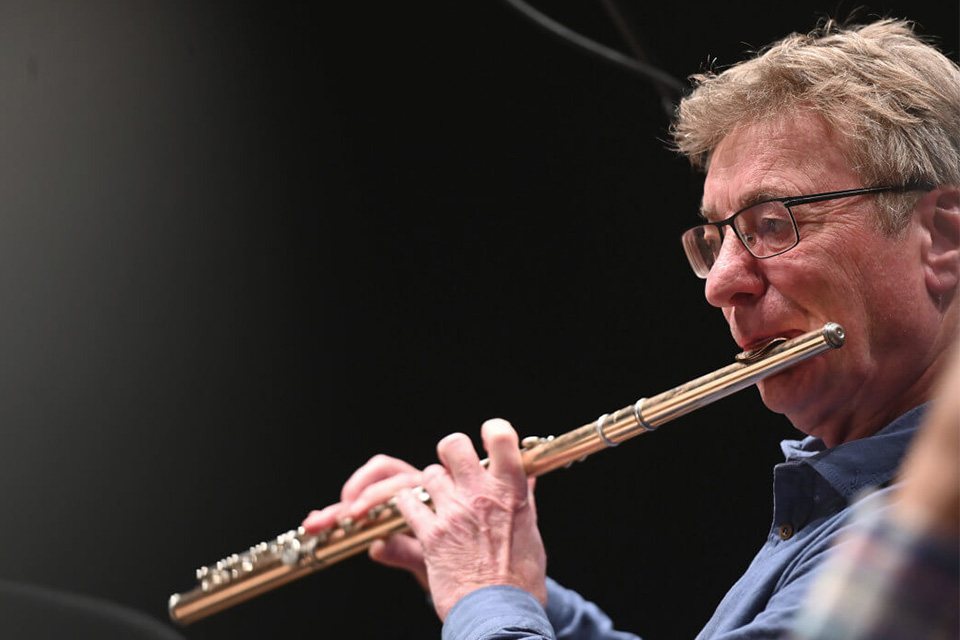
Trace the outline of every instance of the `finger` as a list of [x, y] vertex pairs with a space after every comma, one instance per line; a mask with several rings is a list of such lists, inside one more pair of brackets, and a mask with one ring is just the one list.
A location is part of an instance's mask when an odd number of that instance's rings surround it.
[[397, 508], [409, 526], [412, 532], [418, 539], [426, 535], [436, 518], [436, 516], [432, 510], [421, 502], [410, 489], [405, 489], [396, 495], [396, 502]]
[[488, 467], [492, 476], [505, 482], [525, 494], [527, 490], [525, 480], [526, 476], [523, 468], [518, 436], [509, 422], [501, 419], [493, 419], [482, 423], [481, 434], [485, 448], [489, 455], [490, 462]]
[[449, 497], [454, 490], [453, 480], [446, 468], [438, 464], [427, 466], [422, 475], [423, 485], [430, 497], [434, 507], [437, 512], [441, 512]]
[[422, 546], [418, 540], [408, 535], [395, 535], [385, 540], [377, 540], [373, 542], [369, 550], [369, 556], [375, 561], [385, 565], [410, 571], [425, 590], [429, 590], [426, 573], [426, 569]]
[[530, 511], [532, 514], [534, 525], [537, 521], [537, 513], [535, 499], [535, 495], [536, 477], [529, 477], [527, 480], [527, 501], [530, 507]]
[[438, 457], [443, 464], [449, 471], [455, 483], [472, 484], [482, 478], [483, 470], [478, 456], [469, 437], [461, 433], [454, 433], [443, 438], [437, 445]]
[[345, 505], [343, 516], [348, 517], [355, 520], [366, 516], [372, 508], [383, 504], [392, 498], [402, 489], [416, 487], [423, 483], [421, 471], [415, 471], [411, 473], [403, 473], [388, 478], [369, 486], [353, 501]]
[[354, 501], [368, 486], [390, 477], [403, 473], [416, 473], [417, 469], [404, 461], [379, 453], [354, 472], [344, 485], [341, 494], [341, 501], [349, 503]]
[[370, 557], [377, 562], [393, 567], [414, 571], [425, 570], [425, 562], [421, 543], [415, 538], [408, 535], [398, 534], [385, 539], [380, 539], [373, 542], [369, 550]]
[[328, 506], [320, 510], [311, 511], [301, 525], [308, 534], [315, 534], [332, 527], [342, 518], [342, 503], [337, 503]]

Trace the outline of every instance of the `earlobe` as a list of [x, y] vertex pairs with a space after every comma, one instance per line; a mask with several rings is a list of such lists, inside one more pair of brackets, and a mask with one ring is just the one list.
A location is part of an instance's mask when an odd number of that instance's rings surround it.
[[960, 189], [953, 186], [942, 186], [928, 194], [920, 201], [920, 219], [926, 236], [923, 251], [923, 257], [926, 283], [931, 296], [949, 296], [957, 287], [960, 280]]

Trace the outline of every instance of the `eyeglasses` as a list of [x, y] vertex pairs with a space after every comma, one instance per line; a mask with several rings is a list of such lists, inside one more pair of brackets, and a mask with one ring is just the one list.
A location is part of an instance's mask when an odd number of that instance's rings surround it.
[[701, 278], [706, 278], [719, 255], [724, 237], [723, 227], [730, 226], [742, 244], [753, 257], [761, 259], [768, 258], [787, 252], [799, 243], [799, 235], [797, 225], [791, 209], [794, 206], [881, 192], [927, 190], [933, 189], [931, 184], [914, 183], [909, 185], [872, 187], [772, 199], [751, 205], [720, 221], [703, 224], [687, 230], [681, 237], [686, 255], [695, 274]]

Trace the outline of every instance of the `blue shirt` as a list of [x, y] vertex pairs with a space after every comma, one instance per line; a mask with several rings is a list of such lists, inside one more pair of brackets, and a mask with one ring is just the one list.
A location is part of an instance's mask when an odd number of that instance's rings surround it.
[[823, 564], [793, 624], [792, 640], [853, 640], [960, 639], [960, 547], [955, 536], [944, 535], [922, 521], [896, 513], [886, 501], [870, 499], [861, 501], [856, 505], [849, 533]]
[[[892, 481], [911, 438], [919, 424], [924, 407], [917, 407], [897, 419], [873, 436], [845, 443], [828, 450], [820, 439], [812, 437], [780, 443], [787, 460], [774, 468], [774, 517], [766, 541], [740, 580], [732, 587], [697, 638], [701, 640], [732, 640], [779, 639], [786, 635], [819, 566], [838, 533], [846, 526], [850, 508], [857, 494], [869, 488], [885, 486]], [[614, 630], [610, 619], [595, 605], [548, 579], [548, 604], [545, 611], [531, 594], [511, 586], [484, 587], [465, 596], [450, 610], [443, 627], [442, 640], [534, 640], [538, 639], [599, 640], [637, 640], [638, 636]]]

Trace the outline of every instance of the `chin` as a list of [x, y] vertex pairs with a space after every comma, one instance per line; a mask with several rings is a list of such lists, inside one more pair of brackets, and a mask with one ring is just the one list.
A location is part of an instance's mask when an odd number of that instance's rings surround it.
[[806, 395], [805, 390], [807, 385], [803, 384], [803, 376], [794, 370], [789, 370], [774, 375], [763, 380], [757, 384], [762, 400], [767, 408], [775, 413], [786, 415], [788, 418], [806, 404], [805, 399]]
[[767, 408], [775, 413], [784, 415], [796, 429], [808, 435], [819, 435], [820, 428], [824, 426], [822, 413], [825, 402], [831, 394], [831, 389], [816, 385], [817, 380], [811, 380], [801, 371], [787, 371], [761, 381], [758, 385], [762, 399]]
[[770, 384], [765, 380], [760, 382], [757, 386], [760, 392], [761, 398], [765, 406], [771, 411], [775, 413], [785, 413], [785, 408], [782, 396], [775, 387], [780, 385]]

